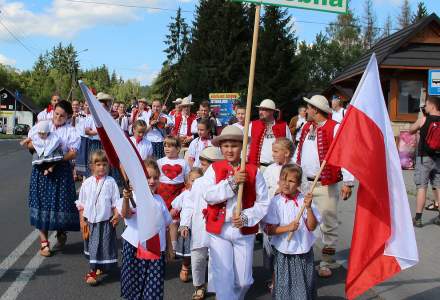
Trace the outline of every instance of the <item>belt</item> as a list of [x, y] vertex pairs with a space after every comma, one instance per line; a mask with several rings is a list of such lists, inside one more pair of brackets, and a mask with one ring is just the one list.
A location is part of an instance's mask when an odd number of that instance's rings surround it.
[[[315, 177], [307, 177], [307, 181], [311, 181], [311, 182], [315, 181]], [[321, 180], [321, 178], [319, 178], [317, 182], [320, 182]]]
[[272, 163], [260, 163], [260, 166], [267, 167]]

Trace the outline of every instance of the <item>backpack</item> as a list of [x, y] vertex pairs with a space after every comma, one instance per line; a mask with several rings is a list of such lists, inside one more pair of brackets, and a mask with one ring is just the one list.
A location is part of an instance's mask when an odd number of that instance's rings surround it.
[[438, 122], [432, 122], [429, 126], [425, 141], [427, 146], [429, 150], [439, 155], [440, 151], [440, 121], [436, 121]]

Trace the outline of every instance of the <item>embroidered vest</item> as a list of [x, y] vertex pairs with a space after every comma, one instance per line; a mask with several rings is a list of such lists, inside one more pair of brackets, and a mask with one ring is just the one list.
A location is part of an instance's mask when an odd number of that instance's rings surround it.
[[[316, 133], [318, 153], [320, 163], [321, 165], [326, 155], [333, 140], [334, 134], [334, 128], [338, 123], [331, 119], [327, 119], [326, 123], [322, 127], [317, 128]], [[337, 167], [327, 164], [324, 168], [321, 174], [321, 185], [331, 185], [336, 183], [342, 180], [342, 176], [341, 169]], [[306, 137], [310, 130], [310, 128], [313, 123], [308, 121], [304, 126], [302, 131], [300, 140], [298, 146], [297, 164], [301, 166], [301, 154], [303, 145]]]
[[[206, 221], [206, 231], [215, 234], [220, 234], [225, 221], [226, 211], [226, 201], [213, 205], [208, 205], [204, 213]], [[246, 166], [246, 170], [248, 174], [248, 180], [244, 185], [244, 189], [242, 202], [243, 210], [254, 206], [256, 198], [256, 181], [257, 167], [253, 165], [247, 164]], [[216, 184], [232, 175], [233, 171], [232, 166], [225, 160], [216, 162], [212, 164], [216, 177]], [[252, 227], [244, 227], [240, 229], [241, 233], [245, 235], [256, 234], [258, 231], [258, 224]]]
[[[259, 120], [254, 120], [256, 121], [252, 121], [251, 136], [251, 141], [248, 159], [248, 163], [258, 166], [260, 165], [260, 160], [261, 152], [264, 140], [264, 136], [266, 131], [266, 125], [263, 121]], [[272, 128], [273, 133], [275, 138], [286, 137], [286, 126], [287, 126], [286, 122], [280, 121], [276, 121]]]
[[[172, 131], [172, 135], [175, 136], [179, 136], [180, 128], [182, 124], [182, 120], [183, 118], [181, 114], [178, 114], [175, 119], [175, 125]], [[186, 132], [187, 132], [186, 136], [192, 136], [191, 130], [191, 126], [192, 122], [196, 119], [196, 115], [194, 114], [190, 114], [187, 119], [187, 128]]]

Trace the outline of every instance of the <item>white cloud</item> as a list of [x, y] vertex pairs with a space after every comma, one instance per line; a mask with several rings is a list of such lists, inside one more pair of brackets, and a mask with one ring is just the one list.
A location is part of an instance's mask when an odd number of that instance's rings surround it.
[[138, 80], [143, 85], [151, 85], [158, 75], [160, 70], [155, 70], [150, 67], [146, 64], [144, 64], [136, 68], [140, 74], [134, 79]]
[[1, 54], [0, 55], [0, 64], [12, 66], [14, 66], [16, 62], [15, 60], [7, 57]]
[[[99, 24], [109, 24], [128, 23], [137, 20], [141, 17], [141, 13], [149, 12], [148, 10], [131, 7], [126, 7], [111, 5], [104, 5], [74, 2], [63, 0], [53, 0], [51, 4], [40, 12], [34, 12], [28, 8], [23, 2], [4, 0], [0, 0], [1, 20], [11, 31], [17, 32], [22, 36], [41, 36], [71, 38], [82, 30], [93, 27]], [[141, 0], [131, 1], [109, 0], [103, 0], [104, 3], [144, 6], [174, 8], [178, 5], [175, 0]], [[10, 35], [6, 32], [0, 30], [0, 39], [11, 39]], [[185, 3], [192, 0], [184, 0]]]

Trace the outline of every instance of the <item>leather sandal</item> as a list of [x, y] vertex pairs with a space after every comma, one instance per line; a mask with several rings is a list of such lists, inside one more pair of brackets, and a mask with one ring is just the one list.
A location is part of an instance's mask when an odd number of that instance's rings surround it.
[[201, 300], [205, 298], [206, 289], [205, 286], [199, 286], [201, 287], [196, 287], [196, 288], [192, 296], [192, 300]]
[[85, 279], [86, 283], [92, 286], [94, 286], [98, 284], [97, 277], [97, 276], [96, 272], [92, 271], [88, 273], [87, 273], [85, 277]]
[[46, 241], [41, 241], [40, 254], [42, 256], [47, 257], [51, 256], [50, 245], [48, 240], [44, 240]]
[[191, 270], [186, 268], [186, 269], [182, 266], [180, 273], [180, 277], [179, 275], [181, 281], [184, 282], [188, 282], [189, 280], [189, 271]]

